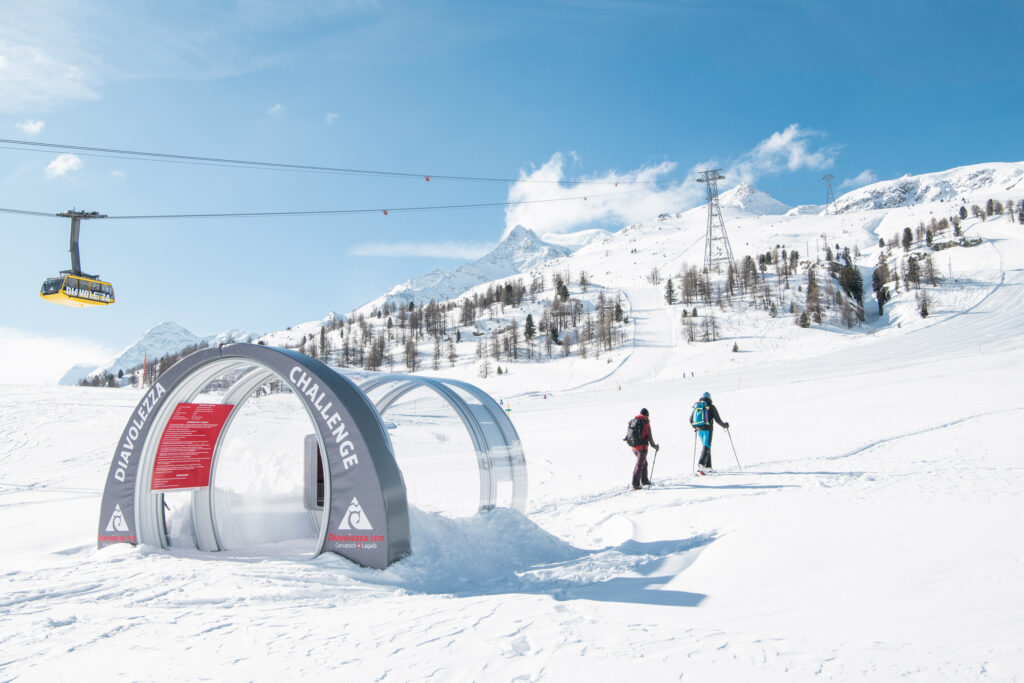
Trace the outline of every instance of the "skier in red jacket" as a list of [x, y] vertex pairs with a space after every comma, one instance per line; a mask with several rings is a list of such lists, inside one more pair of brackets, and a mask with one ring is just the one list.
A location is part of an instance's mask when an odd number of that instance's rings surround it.
[[634, 419], [642, 423], [640, 437], [631, 448], [636, 456], [636, 464], [633, 472], [632, 485], [634, 490], [638, 490], [651, 483], [648, 476], [647, 457], [649, 444], [657, 451], [661, 447], [654, 442], [650, 424], [649, 411], [644, 407]]

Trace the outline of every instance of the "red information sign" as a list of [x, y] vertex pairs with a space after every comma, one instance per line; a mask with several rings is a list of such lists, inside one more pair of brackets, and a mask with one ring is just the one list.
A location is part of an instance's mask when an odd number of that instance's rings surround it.
[[151, 490], [156, 491], [195, 488], [209, 486], [214, 448], [226, 421], [234, 406], [229, 404], [178, 403], [164, 431], [159, 444], [154, 467]]

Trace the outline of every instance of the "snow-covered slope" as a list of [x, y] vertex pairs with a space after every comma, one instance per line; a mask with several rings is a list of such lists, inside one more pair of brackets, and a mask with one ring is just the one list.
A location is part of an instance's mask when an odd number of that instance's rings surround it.
[[824, 209], [824, 205], [808, 204], [799, 205], [790, 209], [786, 213], [786, 215], [814, 215], [822, 213]]
[[[171, 548], [94, 547], [101, 488], [121, 432], [142, 392], [64, 387], [0, 387], [0, 528], [5, 529], [0, 629], [2, 680], [64, 680], [77, 671], [117, 680], [298, 680], [325, 675], [356, 680], [669, 680], [790, 681], [831, 680], [1014, 681], [1024, 669], [1024, 587], [1020, 447], [1024, 434], [1024, 300], [1024, 234], [1006, 216], [967, 224], [965, 233], [989, 238], [975, 248], [948, 248], [955, 279], [980, 291], [921, 324], [856, 336], [801, 329], [782, 318], [745, 327], [738, 354], [727, 350], [732, 341], [690, 345], [678, 337], [678, 315], [657, 300], [660, 288], [621, 274], [633, 299], [637, 333], [627, 363], [564, 359], [532, 372], [528, 363], [510, 364], [511, 373], [473, 381], [503, 401], [523, 442], [531, 482], [527, 516], [504, 511], [452, 513], [453, 499], [475, 499], [478, 483], [473, 447], [458, 419], [421, 394], [394, 407], [388, 417], [400, 467], [411, 492], [412, 555], [384, 571], [361, 569], [335, 556], [307, 557], [316, 536], [202, 554], [178, 521], [191, 509], [191, 493], [166, 496]], [[256, 440], [258, 427], [309, 417], [278, 394], [250, 399], [251, 412], [226, 428], [253, 489], [286, 490], [302, 520], [301, 472], [301, 438], [280, 451]], [[868, 240], [929, 215], [927, 206], [861, 215], [749, 222], [753, 249], [783, 233], [788, 241], [823, 225], [834, 238]], [[673, 262], [668, 244], [686, 245], [691, 225], [651, 223], [617, 238], [645, 253], [588, 247], [576, 265]], [[651, 489], [626, 491], [634, 459], [620, 440], [627, 421], [641, 406], [649, 408], [659, 445]], [[708, 390], [731, 429], [715, 431], [714, 475], [693, 477], [694, 436], [684, 421], [689, 403]], [[574, 388], [569, 376], [591, 361], [613, 370], [601, 380]], [[223, 510], [222, 524], [250, 514], [270, 521], [272, 508]], [[790, 346], [788, 359], [775, 355], [777, 344]], [[551, 382], [567, 390], [540, 391]]]
[[899, 179], [880, 181], [847, 193], [837, 199], [837, 206], [840, 212], [887, 209], [929, 202], [947, 202], [980, 193], [999, 199], [1024, 194], [1024, 162], [1011, 163], [990, 163], [959, 167], [944, 171], [913, 176], [907, 175]]
[[381, 306], [386, 302], [405, 304], [411, 301], [425, 303], [431, 299], [439, 301], [456, 297], [476, 285], [530, 270], [553, 259], [573, 253], [571, 248], [548, 243], [542, 240], [532, 231], [522, 226], [516, 226], [493, 250], [479, 259], [452, 270], [436, 270], [396, 286], [384, 295], [370, 302], [358, 310], [368, 311]]

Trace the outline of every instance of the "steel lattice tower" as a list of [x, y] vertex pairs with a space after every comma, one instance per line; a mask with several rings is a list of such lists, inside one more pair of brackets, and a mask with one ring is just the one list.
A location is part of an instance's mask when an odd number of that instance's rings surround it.
[[719, 173], [721, 169], [703, 170], [702, 175], [696, 182], [706, 183], [706, 192], [708, 204], [708, 215], [705, 248], [704, 268], [708, 273], [713, 269], [717, 269], [722, 262], [733, 263], [733, 257], [719, 203], [717, 181], [726, 178]]
[[838, 210], [831, 182], [834, 177], [832, 174], [826, 174], [822, 179], [826, 181], [827, 187], [827, 195], [825, 209], [826, 216], [829, 212], [829, 208], [831, 205], [833, 214], [838, 214]]

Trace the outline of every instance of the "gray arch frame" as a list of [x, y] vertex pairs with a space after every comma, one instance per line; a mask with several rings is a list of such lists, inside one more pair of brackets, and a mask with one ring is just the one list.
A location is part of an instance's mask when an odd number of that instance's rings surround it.
[[[476, 453], [480, 481], [479, 496], [479, 510], [492, 509], [498, 505], [498, 491], [500, 482], [512, 483], [510, 507], [520, 512], [525, 512], [527, 498], [528, 480], [524, 453], [518, 433], [507, 414], [491, 396], [474, 385], [456, 380], [397, 374], [352, 376], [362, 390], [371, 397], [378, 412], [382, 416], [404, 396], [419, 388], [431, 390], [447, 402], [461, 420], [470, 436]], [[372, 396], [377, 390], [383, 390], [376, 398]]]
[[[406, 488], [380, 415], [362, 389], [326, 365], [291, 350], [248, 344], [235, 344], [199, 351], [180, 361], [160, 377], [139, 404], [122, 433], [106, 480], [98, 528], [98, 546], [121, 542], [167, 546], [163, 525], [162, 493], [150, 491], [158, 444], [177, 404], [194, 400], [213, 379], [231, 371], [242, 371], [242, 375], [217, 402], [235, 405], [232, 415], [254, 389], [270, 379], [279, 379], [290, 387], [309, 415], [321, 450], [325, 474], [325, 501], [330, 501], [319, 530], [316, 552], [332, 551], [366, 567], [383, 568], [410, 552], [411, 546]], [[193, 492], [192, 509], [197, 545], [204, 550], [219, 550], [211, 486]], [[372, 528], [354, 527], [348, 523], [355, 501]], [[213, 473], [220, 450], [219, 439], [214, 452]]]
[[[160, 376], [135, 409], [121, 435], [106, 479], [98, 527], [98, 546], [121, 542], [168, 546], [163, 523], [163, 493], [150, 491], [158, 444], [177, 404], [194, 401], [213, 379], [230, 372], [242, 373], [217, 401], [234, 406], [223, 431], [256, 388], [275, 378], [290, 386], [313, 423], [325, 473], [324, 499], [327, 504], [320, 523], [316, 552], [332, 551], [366, 567], [383, 568], [411, 552], [411, 541], [405, 484], [381, 416], [406, 394], [422, 387], [431, 390], [447, 402], [465, 425], [475, 449], [480, 478], [480, 510], [497, 507], [500, 483], [511, 482], [510, 507], [525, 513], [527, 493], [526, 464], [521, 442], [507, 414], [485, 391], [463, 381], [404, 375], [343, 373], [292, 350], [249, 344], [233, 344], [192, 353]], [[193, 490], [191, 508], [196, 544], [201, 550], [215, 551], [224, 547], [218, 537], [212, 480], [210, 486]], [[372, 522], [372, 531], [358, 531], [348, 524], [357, 497], [365, 520]], [[220, 438], [214, 448], [211, 478], [215, 475], [221, 447]], [[375, 402], [368, 395], [381, 389]]]

